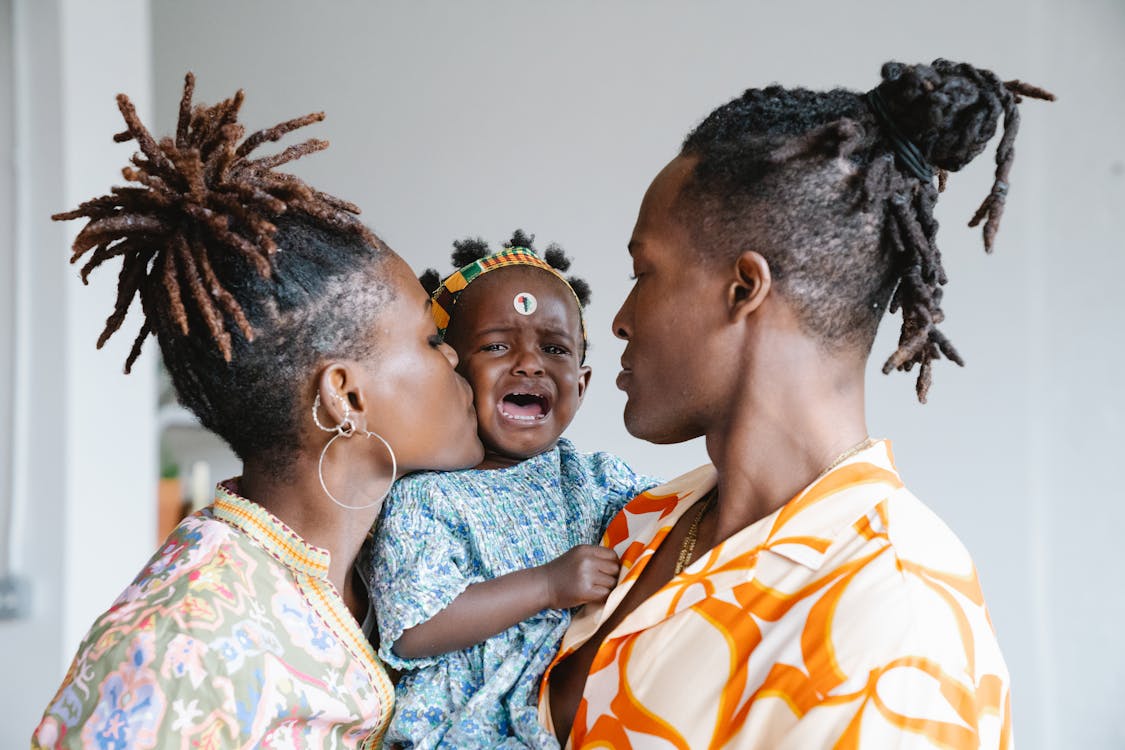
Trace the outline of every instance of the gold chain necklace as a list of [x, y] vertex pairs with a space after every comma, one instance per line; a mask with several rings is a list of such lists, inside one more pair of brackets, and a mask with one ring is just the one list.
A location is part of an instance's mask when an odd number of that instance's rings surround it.
[[[705, 501], [700, 504], [700, 508], [692, 522], [681, 545], [674, 571], [674, 575], [679, 575], [690, 563], [697, 543], [699, 527], [703, 516], [716, 504], [717, 487], [708, 494]], [[876, 439], [868, 437], [859, 443], [843, 452], [838, 456], [810, 483], [814, 484], [848, 459], [878, 443]]]
[[699, 527], [702, 518], [715, 503], [717, 488], [711, 491], [704, 502], [700, 503], [700, 508], [692, 522], [681, 546], [673, 575], [679, 575], [690, 562], [696, 545]]
[[850, 458], [880, 442], [876, 439], [868, 437], [864, 440], [841, 453], [828, 467], [821, 471], [811, 484], [814, 484], [831, 472], [840, 465]]

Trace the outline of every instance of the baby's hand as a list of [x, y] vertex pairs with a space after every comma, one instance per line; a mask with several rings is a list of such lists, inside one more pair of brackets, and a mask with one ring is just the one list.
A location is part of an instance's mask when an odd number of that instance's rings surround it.
[[610, 549], [594, 545], [577, 545], [542, 568], [546, 582], [549, 607], [558, 609], [569, 608], [586, 603], [605, 599], [616, 584], [620, 565], [617, 555]]

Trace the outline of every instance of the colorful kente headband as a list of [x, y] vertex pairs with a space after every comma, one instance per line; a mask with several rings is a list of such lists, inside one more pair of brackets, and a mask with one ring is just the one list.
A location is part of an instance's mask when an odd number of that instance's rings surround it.
[[446, 278], [432, 295], [431, 311], [440, 336], [444, 339], [457, 299], [469, 284], [484, 274], [501, 268], [513, 266], [529, 266], [539, 268], [551, 273], [559, 279], [573, 295], [578, 306], [582, 332], [583, 356], [587, 345], [586, 326], [581, 302], [570, 283], [560, 272], [541, 258], [531, 249], [523, 247], [511, 247], [473, 262], [463, 267]]

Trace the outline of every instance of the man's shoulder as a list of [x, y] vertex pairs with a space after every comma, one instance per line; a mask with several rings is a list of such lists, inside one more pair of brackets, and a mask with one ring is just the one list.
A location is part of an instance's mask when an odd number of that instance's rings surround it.
[[959, 576], [975, 576], [975, 569], [970, 553], [956, 534], [940, 516], [908, 490], [903, 488], [884, 501], [880, 506], [886, 528], [887, 539], [896, 556], [910, 567], [917, 565], [933, 572]]
[[670, 504], [673, 508], [679, 501], [693, 501], [716, 485], [717, 475], [715, 467], [711, 464], [704, 464], [673, 479], [650, 487], [626, 506], [625, 510], [635, 515], [661, 511]]
[[832, 606], [832, 631], [834, 638], [850, 642], [847, 652], [860, 661], [885, 664], [900, 660], [927, 660], [950, 674], [972, 674], [985, 666], [992, 671], [1005, 671], [975, 567], [967, 549], [940, 517], [904, 488], [875, 506], [857, 525], [852, 550], [834, 557], [820, 574], [837, 580], [823, 595]]

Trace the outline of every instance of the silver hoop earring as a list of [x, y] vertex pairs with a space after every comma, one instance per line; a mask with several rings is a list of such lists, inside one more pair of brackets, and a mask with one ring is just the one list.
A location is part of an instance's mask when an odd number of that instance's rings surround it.
[[335, 433], [322, 450], [318, 463], [318, 476], [322, 489], [328, 498], [340, 507], [349, 510], [365, 510], [381, 504], [388, 495], [397, 475], [397, 461], [396, 456], [389, 442], [380, 435], [366, 430], [360, 431], [366, 438], [374, 438], [381, 442], [387, 450], [392, 463], [391, 479], [386, 490], [378, 499], [365, 505], [348, 505], [337, 499], [327, 487], [323, 470], [324, 461], [331, 444], [341, 437], [350, 438], [357, 433], [356, 425], [351, 416], [351, 411], [346, 399], [338, 394], [332, 394], [343, 404], [344, 416], [340, 423], [334, 427], [326, 427], [320, 421], [318, 412], [321, 404], [319, 391], [314, 400], [312, 411], [313, 420], [317, 427], [323, 431]]
[[364, 510], [374, 507], [383, 503], [393, 486], [397, 472], [397, 462], [395, 454], [390, 444], [379, 434], [364, 430], [359, 433], [369, 438], [374, 438], [381, 442], [387, 450], [392, 462], [392, 469], [390, 482], [382, 495], [376, 500], [364, 505], [349, 505], [342, 502], [335, 497], [327, 487], [324, 476], [323, 465], [325, 457], [332, 443], [341, 437], [350, 438], [356, 433], [353, 426], [353, 431], [347, 433], [337, 430], [337, 434], [330, 439], [322, 451], [318, 464], [318, 476], [322, 489], [328, 498], [340, 507], [349, 510]]

